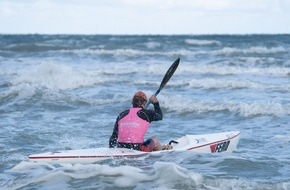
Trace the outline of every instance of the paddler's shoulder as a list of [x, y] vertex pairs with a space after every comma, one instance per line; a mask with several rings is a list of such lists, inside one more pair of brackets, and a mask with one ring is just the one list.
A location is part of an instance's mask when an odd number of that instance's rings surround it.
[[128, 114], [130, 110], [131, 109], [128, 109], [123, 111], [119, 114], [119, 118], [123, 118], [124, 116], [128, 115]]

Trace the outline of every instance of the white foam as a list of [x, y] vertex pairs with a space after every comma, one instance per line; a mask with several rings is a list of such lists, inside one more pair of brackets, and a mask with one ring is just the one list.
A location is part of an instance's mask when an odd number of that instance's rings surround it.
[[158, 42], [146, 42], [145, 45], [148, 49], [151, 49], [160, 47], [162, 45]]
[[121, 49], [111, 49], [113, 50], [107, 49], [90, 49], [72, 50], [61, 50], [61, 52], [65, 53], [69, 53], [71, 52], [80, 56], [88, 54], [89, 55], [108, 55], [121, 56], [125, 56], [132, 57], [144, 55], [154, 55], [157, 53], [155, 52], [145, 51], [133, 49], [127, 49], [123, 48]]
[[216, 50], [215, 53], [218, 54], [223, 54], [228, 55], [237, 53], [248, 54], [258, 54], [281, 53], [287, 53], [288, 51], [288, 50], [281, 46], [277, 47], [268, 48], [263, 46], [264, 47], [260, 47], [259, 46], [255, 47], [252, 47], [244, 49], [240, 48], [236, 48], [224, 47], [224, 48], [220, 50]]
[[282, 184], [283, 190], [290, 190], [290, 182], [285, 182]]
[[204, 182], [203, 187], [204, 185], [205, 189], [211, 189], [215, 190], [220, 189], [231, 189], [242, 190], [246, 189], [265, 190], [282, 190], [286, 189], [282, 187], [285, 185], [282, 183], [270, 184], [272, 183], [263, 183], [255, 182], [244, 179], [226, 179], [220, 178], [222, 179], [205, 179]]
[[258, 67], [249, 67], [233, 66], [209, 65], [189, 64], [187, 64], [177, 69], [177, 74], [178, 72], [182, 73], [203, 74], [208, 74], [229, 75], [250, 74], [259, 75], [257, 76], [264, 75], [282, 75], [287, 76], [290, 72], [290, 68], [276, 67], [268, 67], [264, 68]]
[[[17, 96], [17, 99], [25, 99], [31, 97], [39, 91], [43, 93], [48, 93], [51, 97], [51, 95], [55, 95], [59, 96], [62, 94], [55, 94], [55, 92], [66, 90], [76, 89], [82, 87], [95, 85], [110, 82], [119, 81], [119, 79], [115, 77], [105, 76], [100, 72], [87, 71], [85, 70], [80, 71], [69, 66], [62, 64], [48, 62], [44, 62], [35, 66], [29, 66], [24, 69], [20, 70], [20, 69], [14, 74], [14, 78], [10, 80], [11, 87], [5, 92], [0, 95], [6, 97], [12, 95]], [[103, 104], [101, 102], [95, 104]], [[99, 89], [95, 89], [96, 92]], [[98, 101], [103, 101], [102, 99]]]
[[86, 75], [86, 73], [78, 72], [70, 67], [62, 64], [59, 64], [46, 62], [36, 66], [32, 68], [27, 68], [26, 70], [20, 71], [19, 76], [12, 83], [13, 85], [24, 84], [37, 87], [45, 87], [51, 89], [61, 90], [78, 88], [78, 87], [90, 85], [94, 84], [96, 82], [92, 76]]
[[279, 134], [281, 135], [276, 135], [272, 137], [273, 140], [277, 140], [281, 142], [282, 143], [289, 143], [290, 141], [290, 134], [284, 135], [286, 134]]
[[218, 45], [222, 44], [218, 41], [214, 40], [207, 40], [191, 39], [186, 39], [185, 42], [186, 44], [193, 45], [198, 45], [202, 46], [205, 45], [203, 46], [208, 45]]
[[245, 102], [241, 103], [242, 102], [229, 101], [225, 100], [223, 101], [221, 100], [217, 101], [195, 100], [191, 98], [185, 97], [168, 95], [168, 96], [164, 95], [160, 95], [161, 105], [167, 109], [171, 111], [175, 111], [179, 113], [189, 113], [194, 112], [201, 113], [210, 112], [229, 111], [235, 114], [239, 114], [240, 116], [247, 117], [262, 115], [273, 115], [279, 117], [285, 115], [290, 114], [290, 110], [289, 105], [285, 105], [278, 101], [257, 101], [249, 103]]
[[160, 184], [165, 184], [174, 186], [174, 184], [178, 182], [182, 182], [184, 184], [191, 186], [198, 186], [202, 183], [203, 179], [202, 175], [201, 174], [189, 171], [186, 169], [179, 166], [178, 165], [171, 162], [157, 162], [155, 163], [154, 163], [153, 167], [155, 171], [155, 177]]
[[[110, 186], [113, 188], [125, 188], [144, 189], [144, 185], [148, 189], [173, 189], [177, 188], [210, 189], [273, 189], [289, 190], [289, 183], [272, 183], [253, 182], [250, 180], [240, 178], [238, 179], [230, 179], [217, 176], [213, 177], [206, 177], [199, 173], [185, 168], [172, 162], [163, 162], [157, 161], [151, 166], [146, 166], [146, 169], [142, 169], [138, 167], [125, 165], [114, 166], [95, 164], [89, 164], [85, 165], [81, 164], [69, 164], [53, 165], [28, 162], [22, 162], [11, 169], [10, 172], [18, 173], [22, 174], [22, 176], [9, 181], [3, 187], [3, 189], [17, 189], [35, 185], [38, 187], [53, 187], [57, 189], [71, 187], [71, 180], [84, 180], [94, 178], [98, 184], [102, 184], [105, 181], [110, 181]], [[86, 187], [96, 188], [93, 183], [92, 185], [86, 185]]]
[[228, 88], [232, 89], [249, 88], [262, 89], [270, 86], [268, 85], [263, 85], [259, 83], [249, 81], [237, 80], [229, 80], [217, 79], [209, 78], [205, 78], [203, 79], [193, 79], [189, 82], [189, 86], [193, 88], [197, 88], [214, 89]]
[[[265, 54], [271, 54], [288, 53], [290, 50], [285, 47], [281, 46], [275, 47], [255, 46], [257, 47], [242, 48], [224, 47], [221, 49], [209, 51], [200, 49], [198, 50], [190, 50], [187, 48], [170, 51], [149, 51], [153, 48], [158, 48], [162, 44], [154, 42], [148, 42], [144, 45], [150, 50], [143, 50], [127, 48], [113, 49], [105, 49], [101, 46], [95, 48], [66, 50], [57, 50], [58, 52], [65, 53], [71, 53], [75, 54], [79, 56], [96, 55], [104, 55], [120, 57], [129, 57], [152, 56], [179, 56], [183, 56], [208, 55], [208, 54], [213, 55], [232, 56], [233, 54], [237, 54], [243, 56], [245, 55], [250, 56], [255, 56]], [[184, 43], [191, 45], [205, 46], [208, 45], [216, 45], [220, 46], [221, 42], [214, 40], [208, 40], [190, 39], [186, 39]]]
[[[114, 50], [106, 49], [91, 49], [71, 50], [62, 50], [59, 52], [66, 53], [73, 53], [80, 56], [89, 55], [103, 55], [122, 56], [130, 57], [149, 56], [154, 56], [158, 55], [163, 56], [171, 56], [175, 55], [179, 56], [194, 55], [198, 53], [199, 52], [196, 52], [184, 49], [180, 49], [175, 51], [147, 51], [134, 49], [126, 48], [128, 49], [123, 48], [121, 49], [112, 49]], [[154, 46], [154, 45], [150, 44], [149, 47]], [[158, 44], [154, 44], [157, 46], [158, 46]]]
[[197, 186], [202, 183], [203, 178], [199, 173], [191, 172], [171, 162], [156, 162], [150, 170], [146, 169], [146, 171], [137, 167], [129, 166], [120, 166], [114, 167], [106, 165], [92, 164], [85, 165], [79, 164], [71, 165], [73, 164], [60, 164], [61, 167], [47, 164], [43, 164], [28, 162], [22, 162], [10, 170], [12, 172], [21, 173], [29, 176], [28, 179], [16, 179], [6, 185], [11, 189], [21, 188], [33, 184], [51, 184], [57, 179], [64, 181], [55, 187], [64, 186], [71, 179], [87, 179], [93, 177], [100, 176], [109, 177], [113, 179], [114, 186], [123, 188], [130, 187], [136, 187], [140, 183], [145, 183], [149, 181], [153, 182], [152, 186], [156, 186], [157, 183], [159, 187], [164, 187], [171, 188], [177, 183], [181, 183], [190, 186]]
[[290, 114], [290, 110], [282, 105], [281, 103], [277, 102], [267, 101], [269, 102], [263, 102], [245, 103], [241, 104], [237, 106], [237, 110], [239, 113], [241, 115], [246, 117], [258, 115], [269, 115], [282, 116], [288, 114]]

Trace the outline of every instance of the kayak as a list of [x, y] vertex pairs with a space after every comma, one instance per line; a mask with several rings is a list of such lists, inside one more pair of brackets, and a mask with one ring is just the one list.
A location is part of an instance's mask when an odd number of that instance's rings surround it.
[[96, 148], [73, 150], [66, 150], [54, 152], [48, 152], [39, 154], [29, 155], [29, 161], [35, 162], [74, 163], [92, 163], [101, 161], [109, 159], [120, 158], [137, 158], [152, 154], [159, 154], [165, 152], [174, 152], [189, 151], [195, 153], [212, 153], [229, 152], [233, 152], [237, 147], [239, 141], [240, 135], [240, 131], [229, 131], [227, 132], [218, 133], [195, 135], [185, 135], [180, 138], [175, 140], [171, 140], [169, 144], [171, 144], [173, 148], [169, 150], [165, 150], [152, 152], [144, 152], [136, 150], [123, 148]]

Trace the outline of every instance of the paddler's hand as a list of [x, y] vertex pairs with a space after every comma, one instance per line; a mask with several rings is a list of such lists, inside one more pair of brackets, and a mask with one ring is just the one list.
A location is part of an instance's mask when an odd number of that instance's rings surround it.
[[152, 104], [153, 102], [153, 104], [159, 101], [158, 100], [156, 97], [157, 96], [152, 95], [149, 99]]

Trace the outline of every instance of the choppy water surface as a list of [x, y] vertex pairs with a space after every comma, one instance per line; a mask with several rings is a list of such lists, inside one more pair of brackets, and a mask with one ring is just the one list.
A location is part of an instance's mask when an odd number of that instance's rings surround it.
[[[290, 35], [253, 35], [235, 36], [227, 35], [193, 36], [129, 36], [45, 35], [0, 35], [0, 125], [1, 129], [0, 148], [0, 189], [270, 189], [290, 189], [290, 128], [289, 124], [290, 106]], [[156, 135], [163, 143], [186, 134], [198, 134], [237, 130], [241, 131], [241, 137], [237, 152], [224, 154], [200, 155], [187, 152], [153, 156], [137, 159], [114, 159], [92, 164], [38, 164], [28, 162], [27, 156], [36, 153], [68, 149], [77, 149], [108, 146], [108, 139], [111, 134], [116, 117], [122, 110], [130, 107], [131, 98], [135, 91], [142, 90], [152, 95], [158, 87], [167, 69], [177, 57], [182, 58], [179, 67], [170, 81], [158, 96], [165, 118], [160, 122], [153, 123], [147, 136]]]

